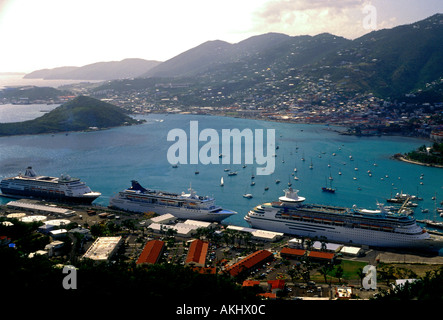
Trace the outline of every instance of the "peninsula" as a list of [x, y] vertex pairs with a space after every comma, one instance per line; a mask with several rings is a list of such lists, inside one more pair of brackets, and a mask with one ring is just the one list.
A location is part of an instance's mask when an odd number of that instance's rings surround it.
[[29, 134], [35, 134], [52, 133], [76, 131], [81, 131], [93, 129], [104, 129], [118, 126], [139, 124], [143, 121], [133, 119], [122, 109], [114, 105], [86, 96], [79, 96], [40, 117], [33, 120], [13, 123], [0, 123], [0, 136], [5, 136]]
[[443, 143], [435, 142], [430, 148], [424, 145], [415, 150], [408, 153], [403, 154], [399, 153], [394, 155], [394, 159], [396, 159], [410, 163], [426, 166], [429, 166], [443, 168]]

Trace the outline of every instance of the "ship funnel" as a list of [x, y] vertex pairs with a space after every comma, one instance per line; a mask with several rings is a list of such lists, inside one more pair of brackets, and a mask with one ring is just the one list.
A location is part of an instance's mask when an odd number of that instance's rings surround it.
[[141, 192], [145, 192], [148, 190], [146, 189], [139, 184], [138, 181], [134, 180], [132, 180], [131, 183], [132, 184], [130, 190], [141, 191]]
[[29, 166], [28, 168], [27, 166], [24, 176], [31, 177], [36, 177], [37, 175], [33, 169], [31, 169], [33, 168]]

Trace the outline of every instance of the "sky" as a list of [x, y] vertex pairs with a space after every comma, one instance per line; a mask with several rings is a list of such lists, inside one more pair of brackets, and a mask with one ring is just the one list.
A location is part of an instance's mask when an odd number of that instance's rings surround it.
[[64, 66], [80, 66], [101, 61], [115, 61], [130, 58], [165, 61], [206, 41], [219, 40], [236, 43], [255, 35], [271, 32], [278, 32], [290, 35], [315, 35], [326, 32], [352, 39], [372, 31], [422, 20], [436, 13], [443, 13], [443, 0], [226, 0], [222, 1], [206, 0], [25, 0], [0, 0], [0, 72], [29, 72], [40, 69]]

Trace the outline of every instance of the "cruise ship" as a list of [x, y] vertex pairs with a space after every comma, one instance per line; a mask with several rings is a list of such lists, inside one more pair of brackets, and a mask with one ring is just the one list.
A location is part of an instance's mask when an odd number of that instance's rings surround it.
[[192, 188], [188, 189], [189, 193], [176, 194], [170, 192], [145, 189], [137, 181], [133, 180], [131, 187], [120, 192], [110, 199], [110, 207], [132, 212], [138, 212], [142, 213], [153, 212], [160, 215], [169, 213], [180, 219], [189, 219], [206, 221], [211, 222], [218, 222], [237, 213], [237, 212], [225, 209], [219, 206], [215, 205], [215, 199], [208, 196], [198, 196]]
[[4, 196], [18, 198], [32, 198], [73, 203], [86, 204], [90, 204], [102, 194], [99, 192], [94, 192], [83, 182], [81, 182], [79, 178], [70, 177], [69, 175], [62, 175], [59, 177], [54, 177], [38, 175], [35, 172], [32, 167], [28, 167], [24, 174], [20, 173], [14, 177], [4, 178], [0, 183], [0, 190]]
[[349, 244], [355, 244], [386, 248], [426, 248], [432, 250], [438, 250], [441, 243], [432, 238], [429, 233], [418, 225], [413, 217], [403, 214], [394, 214], [387, 212], [380, 203], [378, 210], [358, 209], [355, 205], [350, 208], [305, 203], [305, 198], [298, 195], [298, 190], [290, 188], [284, 190], [285, 194], [276, 201], [259, 205], [249, 211], [245, 218], [251, 227], [311, 238], [322, 239]]

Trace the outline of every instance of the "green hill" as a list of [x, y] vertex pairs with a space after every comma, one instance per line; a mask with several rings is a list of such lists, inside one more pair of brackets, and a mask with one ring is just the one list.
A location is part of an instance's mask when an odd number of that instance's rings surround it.
[[[195, 84], [194, 93], [201, 83], [205, 89], [209, 81], [212, 85], [226, 88], [227, 84], [235, 83], [239, 96], [243, 88], [242, 84], [247, 80], [252, 92], [257, 92], [270, 81], [281, 80], [297, 77], [313, 81], [327, 77], [342, 91], [350, 94], [371, 92], [382, 98], [401, 98], [406, 94], [428, 89], [430, 83], [441, 80], [443, 74], [443, 14], [436, 14], [421, 21], [388, 29], [374, 31], [352, 40], [326, 33], [313, 36], [291, 36], [275, 33], [271, 33], [255, 36], [235, 44], [231, 44], [223, 41], [208, 41], [166, 61], [151, 69], [140, 77], [165, 78], [172, 83], [187, 78], [186, 82]], [[279, 84], [282, 91], [296, 90], [300, 89], [297, 85], [287, 88]], [[228, 92], [224, 94], [232, 94], [236, 91]], [[250, 97], [250, 91], [245, 94]]]
[[53, 133], [62, 132], [87, 130], [94, 126], [101, 129], [125, 125], [131, 125], [140, 123], [140, 121], [134, 119], [127, 115], [124, 110], [116, 106], [90, 97], [83, 96], [79, 96], [60, 106], [48, 113], [36, 119], [22, 122], [12, 123], [4, 123], [0, 124], [0, 136], [5, 136], [27, 134]]

